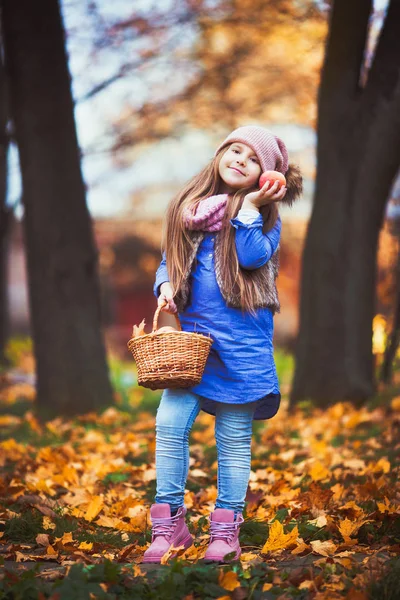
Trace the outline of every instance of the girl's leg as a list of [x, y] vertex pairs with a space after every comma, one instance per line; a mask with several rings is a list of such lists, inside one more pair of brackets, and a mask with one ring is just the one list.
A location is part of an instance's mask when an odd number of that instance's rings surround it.
[[240, 405], [232, 404], [216, 403], [216, 422], [215, 426], [218, 457], [218, 496], [215, 507], [232, 510], [237, 514], [243, 512], [250, 473], [251, 463], [251, 453], [252, 423], [256, 402]]
[[155, 503], [170, 504], [171, 515], [184, 504], [184, 492], [189, 466], [189, 448], [188, 439], [191, 428], [200, 410], [201, 402], [201, 397], [184, 389], [166, 389], [163, 393], [156, 417], [156, 469], [157, 487]]

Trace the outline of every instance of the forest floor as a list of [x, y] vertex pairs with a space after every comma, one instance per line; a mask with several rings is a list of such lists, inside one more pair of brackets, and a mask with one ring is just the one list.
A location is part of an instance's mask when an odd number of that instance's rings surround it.
[[240, 539], [243, 552], [241, 560], [224, 565], [202, 563], [208, 540], [208, 519], [216, 498], [216, 457], [213, 417], [201, 412], [192, 430], [190, 469], [185, 498], [189, 527], [195, 538], [194, 546], [173, 560], [166, 556], [163, 565], [142, 565], [141, 560], [150, 540], [149, 508], [155, 492], [154, 423], [160, 393], [138, 388], [133, 364], [114, 357], [110, 361], [116, 403], [101, 413], [91, 413], [72, 419], [60, 417], [41, 423], [36, 417], [31, 355], [25, 345], [16, 343], [11, 353], [14, 367], [2, 375], [0, 394], [0, 598], [28, 600], [115, 599], [120, 598], [178, 600], [214, 599], [225, 600], [293, 599], [338, 600], [396, 600], [400, 598], [400, 369], [396, 371], [393, 387], [383, 389], [363, 408], [341, 402], [322, 410], [307, 402], [291, 408], [286, 397], [293, 371], [293, 358], [277, 350], [277, 366], [284, 396], [278, 415], [269, 421], [254, 423], [252, 470]]

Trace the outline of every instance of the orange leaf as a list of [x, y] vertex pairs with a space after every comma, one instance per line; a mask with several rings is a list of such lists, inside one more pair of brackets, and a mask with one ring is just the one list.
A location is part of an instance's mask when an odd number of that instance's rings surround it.
[[52, 556], [57, 556], [58, 554], [58, 552], [49, 544], [46, 549], [46, 554]]
[[171, 557], [173, 555], [180, 554], [185, 549], [183, 545], [176, 547], [175, 548], [172, 544], [167, 551], [162, 557], [161, 560], [161, 564], [165, 565]]
[[393, 411], [400, 411], [400, 396], [396, 396], [398, 397], [393, 398], [391, 402], [391, 407]]
[[229, 591], [232, 591], [238, 587], [240, 587], [240, 583], [237, 576], [236, 572], [231, 571], [223, 572], [225, 571], [220, 571], [218, 579], [218, 582], [221, 587]]
[[103, 498], [100, 496], [95, 496], [91, 501], [88, 506], [86, 512], [84, 516], [85, 520], [89, 521], [90, 522], [91, 521], [99, 514], [103, 507], [104, 503]]

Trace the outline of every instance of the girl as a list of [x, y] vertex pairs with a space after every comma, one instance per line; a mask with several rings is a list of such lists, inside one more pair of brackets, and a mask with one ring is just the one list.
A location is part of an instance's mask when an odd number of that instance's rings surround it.
[[[215, 509], [210, 518], [210, 542], [204, 560], [220, 562], [230, 552], [237, 560], [241, 552], [238, 537], [250, 472], [252, 419], [270, 419], [279, 409], [280, 395], [273, 354], [273, 314], [280, 309], [275, 282], [278, 272], [278, 255], [281, 224], [276, 202], [283, 200], [290, 205], [302, 192], [302, 180], [298, 167], [288, 164], [288, 153], [283, 141], [261, 126], [244, 126], [233, 131], [218, 148], [211, 163], [194, 177], [171, 203], [167, 211], [163, 258], [157, 271], [154, 292], [166, 313], [178, 312], [183, 330], [211, 334], [213, 343], [201, 383], [190, 389], [164, 389], [156, 419], [156, 468], [157, 488], [155, 502], [151, 507], [152, 543], [144, 555], [144, 563], [158, 563], [171, 546], [188, 548], [193, 541], [185, 522], [184, 492], [189, 462], [188, 435], [200, 409], [216, 416], [215, 431], [218, 456], [218, 496]], [[258, 183], [261, 172], [275, 169], [286, 175], [286, 187], [279, 188], [278, 181], [269, 189], [269, 181], [259, 190]]]

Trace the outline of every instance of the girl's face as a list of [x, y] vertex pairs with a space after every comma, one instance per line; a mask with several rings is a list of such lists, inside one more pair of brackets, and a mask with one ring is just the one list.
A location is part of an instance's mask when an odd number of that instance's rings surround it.
[[220, 193], [231, 193], [240, 189], [257, 186], [259, 178], [261, 174], [261, 167], [256, 154], [250, 147], [242, 143], [236, 142], [231, 144], [222, 157], [219, 164], [219, 174], [223, 183]]

